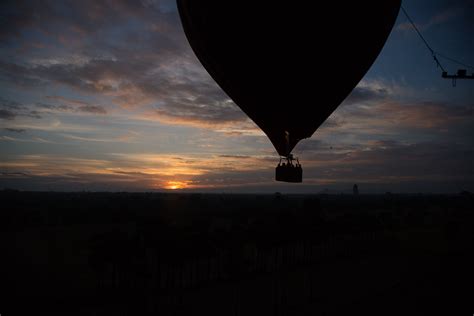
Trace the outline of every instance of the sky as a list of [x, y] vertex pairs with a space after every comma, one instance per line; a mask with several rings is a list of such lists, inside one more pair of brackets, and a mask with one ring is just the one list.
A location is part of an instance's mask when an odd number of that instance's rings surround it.
[[[274, 168], [280, 160], [270, 141], [220, 89], [196, 58], [184, 35], [175, 2], [170, 0], [62, 1], [7, 1], [0, 3], [0, 188], [48, 191], [174, 191], [249, 193], [332, 193], [351, 192], [353, 183], [357, 183], [361, 193], [456, 193], [463, 190], [474, 191], [474, 80], [459, 80], [456, 87], [444, 79], [427, 49], [401, 12], [382, 51], [367, 74], [349, 96], [311, 138], [301, 141], [293, 151], [303, 164], [304, 180], [302, 185], [274, 182]], [[436, 51], [470, 65], [474, 64], [474, 0], [411, 0], [402, 3], [426, 39]], [[450, 72], [465, 68], [440, 57], [441, 64]]]

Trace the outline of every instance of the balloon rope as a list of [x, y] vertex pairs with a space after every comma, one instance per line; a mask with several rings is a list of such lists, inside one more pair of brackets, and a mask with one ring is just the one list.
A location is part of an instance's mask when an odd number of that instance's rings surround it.
[[406, 11], [402, 5], [401, 8], [406, 17], [413, 27], [414, 29], [417, 33], [428, 49], [431, 53], [432, 56], [437, 64], [442, 70], [444, 72], [445, 70], [436, 57], [436, 53], [435, 52], [428, 43], [423, 36], [416, 26], [415, 24]]
[[433, 50], [414, 23], [402, 5], [401, 8], [404, 14], [415, 30], [430, 52], [431, 52], [432, 56], [437, 64], [437, 66], [441, 68], [443, 72], [445, 70], [439, 61], [437, 57], [438, 56], [468, 68], [474, 69], [474, 66], [469, 65], [461, 62], [457, 60], [440, 53]]

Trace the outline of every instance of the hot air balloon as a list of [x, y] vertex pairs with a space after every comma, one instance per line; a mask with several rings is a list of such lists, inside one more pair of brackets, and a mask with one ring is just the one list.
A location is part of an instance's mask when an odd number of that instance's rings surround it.
[[[178, 8], [185, 34], [194, 52], [207, 71], [228, 96], [255, 122], [268, 137], [280, 156], [280, 163], [277, 168], [276, 181], [302, 182], [302, 172], [298, 161], [295, 167], [292, 151], [300, 140], [311, 137], [317, 129], [350, 93], [366, 73], [380, 52], [393, 26], [401, 4], [400, 0], [367, 1], [329, 1], [320, 6], [311, 1], [292, 3], [278, 1], [206, 0], [177, 0]], [[288, 163], [281, 165], [282, 158]]]

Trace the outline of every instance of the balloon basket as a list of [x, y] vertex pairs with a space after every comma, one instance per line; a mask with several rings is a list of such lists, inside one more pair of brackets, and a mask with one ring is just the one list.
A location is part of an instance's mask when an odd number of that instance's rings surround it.
[[[302, 183], [302, 168], [300, 164], [297, 159], [295, 164], [292, 157], [286, 157], [284, 158], [280, 158], [280, 161], [276, 168], [275, 173], [275, 180], [277, 181], [295, 183]], [[282, 163], [282, 160], [286, 160], [287, 161]]]

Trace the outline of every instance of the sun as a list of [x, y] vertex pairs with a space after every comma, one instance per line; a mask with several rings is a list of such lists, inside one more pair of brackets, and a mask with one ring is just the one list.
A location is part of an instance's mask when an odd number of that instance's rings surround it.
[[168, 181], [165, 186], [165, 189], [173, 190], [177, 190], [186, 188], [188, 184], [184, 181]]

